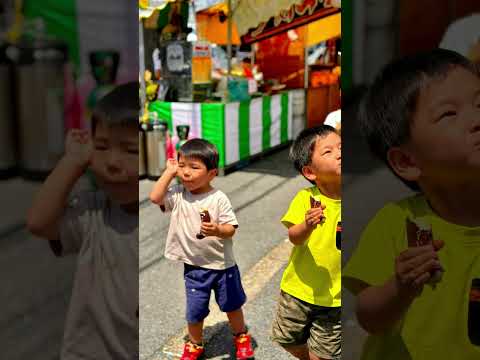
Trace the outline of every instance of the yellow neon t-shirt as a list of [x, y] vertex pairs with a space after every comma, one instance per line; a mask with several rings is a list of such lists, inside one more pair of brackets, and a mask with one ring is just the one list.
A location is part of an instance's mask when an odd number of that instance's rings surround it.
[[326, 220], [315, 229], [303, 245], [294, 247], [290, 256], [289, 262], [284, 272], [280, 288], [285, 292], [308, 303], [325, 307], [341, 307], [341, 252], [336, 246], [336, 235], [337, 225], [341, 220], [341, 200], [331, 199], [321, 194], [316, 186], [308, 189], [301, 190], [292, 201], [288, 210], [281, 221], [286, 227], [303, 223], [305, 219], [305, 213], [311, 208], [310, 201], [310, 195], [326, 206], [324, 212]]
[[369, 336], [364, 346], [362, 360], [422, 360], [426, 359], [447, 360], [457, 359], [468, 360], [480, 360], [480, 346], [471, 345], [468, 335], [468, 315], [469, 295], [472, 279], [480, 277], [480, 227], [472, 228], [449, 223], [436, 215], [422, 194], [394, 203], [390, 203], [380, 210], [367, 226], [351, 258], [342, 272], [344, 285], [348, 290], [352, 284], [352, 280], [361, 281], [366, 284], [375, 286], [383, 284], [394, 275], [394, 260], [408, 246], [405, 234], [406, 218], [424, 217], [431, 224], [434, 238], [445, 241], [445, 247], [438, 252], [440, 261], [445, 270], [442, 280], [434, 289], [426, 284], [421, 295], [416, 298], [400, 322], [386, 334]]

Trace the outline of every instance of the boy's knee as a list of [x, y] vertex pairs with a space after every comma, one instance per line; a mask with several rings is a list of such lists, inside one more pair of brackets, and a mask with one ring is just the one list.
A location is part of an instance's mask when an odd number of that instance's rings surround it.
[[285, 351], [286, 351], [296, 358], [302, 360], [310, 360], [310, 357], [308, 348], [306, 344], [300, 345], [284, 345], [280, 344]]
[[187, 310], [186, 315], [186, 319], [189, 324], [194, 324], [201, 323], [209, 314], [209, 309], [207, 308], [193, 307], [188, 307]]

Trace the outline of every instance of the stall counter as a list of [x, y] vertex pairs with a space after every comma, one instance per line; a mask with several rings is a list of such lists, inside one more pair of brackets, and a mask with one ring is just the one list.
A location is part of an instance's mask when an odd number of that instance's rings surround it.
[[304, 101], [305, 93], [304, 89], [297, 89], [270, 96], [266, 95], [242, 102], [222, 103], [175, 103], [159, 101], [152, 102], [149, 107], [149, 112], [156, 112], [160, 121], [166, 121], [169, 129], [175, 138], [177, 125], [190, 125], [190, 138], [203, 138], [213, 143], [219, 151], [219, 166], [221, 170], [281, 145], [286, 144], [294, 138], [305, 126], [304, 109]]

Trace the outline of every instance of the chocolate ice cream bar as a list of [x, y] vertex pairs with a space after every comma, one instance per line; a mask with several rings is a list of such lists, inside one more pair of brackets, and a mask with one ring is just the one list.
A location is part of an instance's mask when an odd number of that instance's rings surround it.
[[[423, 246], [431, 244], [433, 247], [433, 234], [431, 229], [431, 225], [427, 223], [424, 219], [420, 218], [413, 220], [406, 218], [406, 229], [408, 245], [410, 247], [416, 247]], [[438, 269], [431, 272], [431, 277], [429, 281], [432, 286], [441, 281], [442, 275], [444, 271], [443, 269]]]
[[[320, 208], [322, 205], [321, 201], [316, 200], [313, 196], [310, 196], [310, 202], [311, 208]], [[322, 216], [322, 221], [326, 220], [325, 219], [325, 217], [323, 214]]]
[[209, 213], [207, 209], [203, 209], [200, 213], [201, 221], [204, 222], [210, 222], [211, 220], [210, 214]]
[[321, 202], [317, 200], [312, 196], [310, 198], [310, 202], [311, 208], [317, 208], [321, 207]]
[[408, 247], [415, 247], [427, 245], [433, 243], [433, 236], [430, 225], [426, 223], [420, 219], [417, 219], [413, 221], [408, 218], [406, 220], [407, 235], [408, 243]]
[[[202, 211], [200, 213], [200, 217], [202, 222], [211, 222], [211, 218], [209, 213], [207, 209], [202, 209]], [[199, 233], [196, 234], [196, 238], [198, 239], [202, 239], [206, 237], [205, 236], [199, 232]]]

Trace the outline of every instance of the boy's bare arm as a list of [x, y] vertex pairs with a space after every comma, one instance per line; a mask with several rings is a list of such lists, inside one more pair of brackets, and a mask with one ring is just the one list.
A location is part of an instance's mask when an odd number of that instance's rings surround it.
[[222, 239], [232, 238], [236, 231], [235, 227], [233, 225], [229, 224], [218, 224], [211, 222], [202, 222], [201, 229], [201, 233], [206, 236], [214, 236], [218, 237]]
[[57, 240], [59, 231], [58, 226], [61, 218], [64, 212], [66, 203], [68, 196], [77, 180], [83, 173], [90, 163], [93, 150], [93, 146], [90, 136], [87, 131], [79, 130], [71, 130], [67, 136], [66, 143], [66, 152], [50, 175], [48, 177], [36, 195], [27, 216], [27, 228], [35, 235], [50, 240]]
[[356, 312], [359, 324], [368, 332], [372, 334], [381, 333], [391, 329], [401, 318], [415, 297], [415, 294], [407, 295], [401, 295], [397, 285], [396, 279], [392, 278], [381, 286], [371, 286], [367, 287], [358, 294]]
[[323, 217], [323, 213], [324, 205], [320, 208], [313, 208], [308, 210], [305, 215], [305, 221], [302, 223], [293, 225], [288, 228], [288, 232], [289, 240], [295, 245], [303, 245], [317, 225], [321, 224]]
[[157, 181], [154, 186], [150, 194], [150, 200], [154, 203], [158, 205], [163, 205], [165, 196], [167, 192], [168, 187], [172, 180], [176, 177], [178, 164], [175, 159], [168, 159], [167, 161], [166, 168], [161, 177]]
[[415, 248], [410, 248], [401, 253], [396, 259], [395, 268], [395, 275], [384, 284], [380, 286], [367, 286], [357, 294], [357, 306], [356, 310], [358, 321], [363, 328], [370, 333], [382, 333], [392, 328], [402, 317], [416, 297], [420, 295], [424, 286], [430, 278], [432, 270], [437, 269], [440, 265], [436, 252], [443, 247], [443, 242], [436, 242], [434, 246], [429, 245]]
[[293, 225], [288, 229], [288, 235], [290, 242], [291, 242], [295, 245], [303, 245], [306, 240], [310, 235], [315, 227], [309, 226], [306, 222], [302, 222], [304, 223]]

